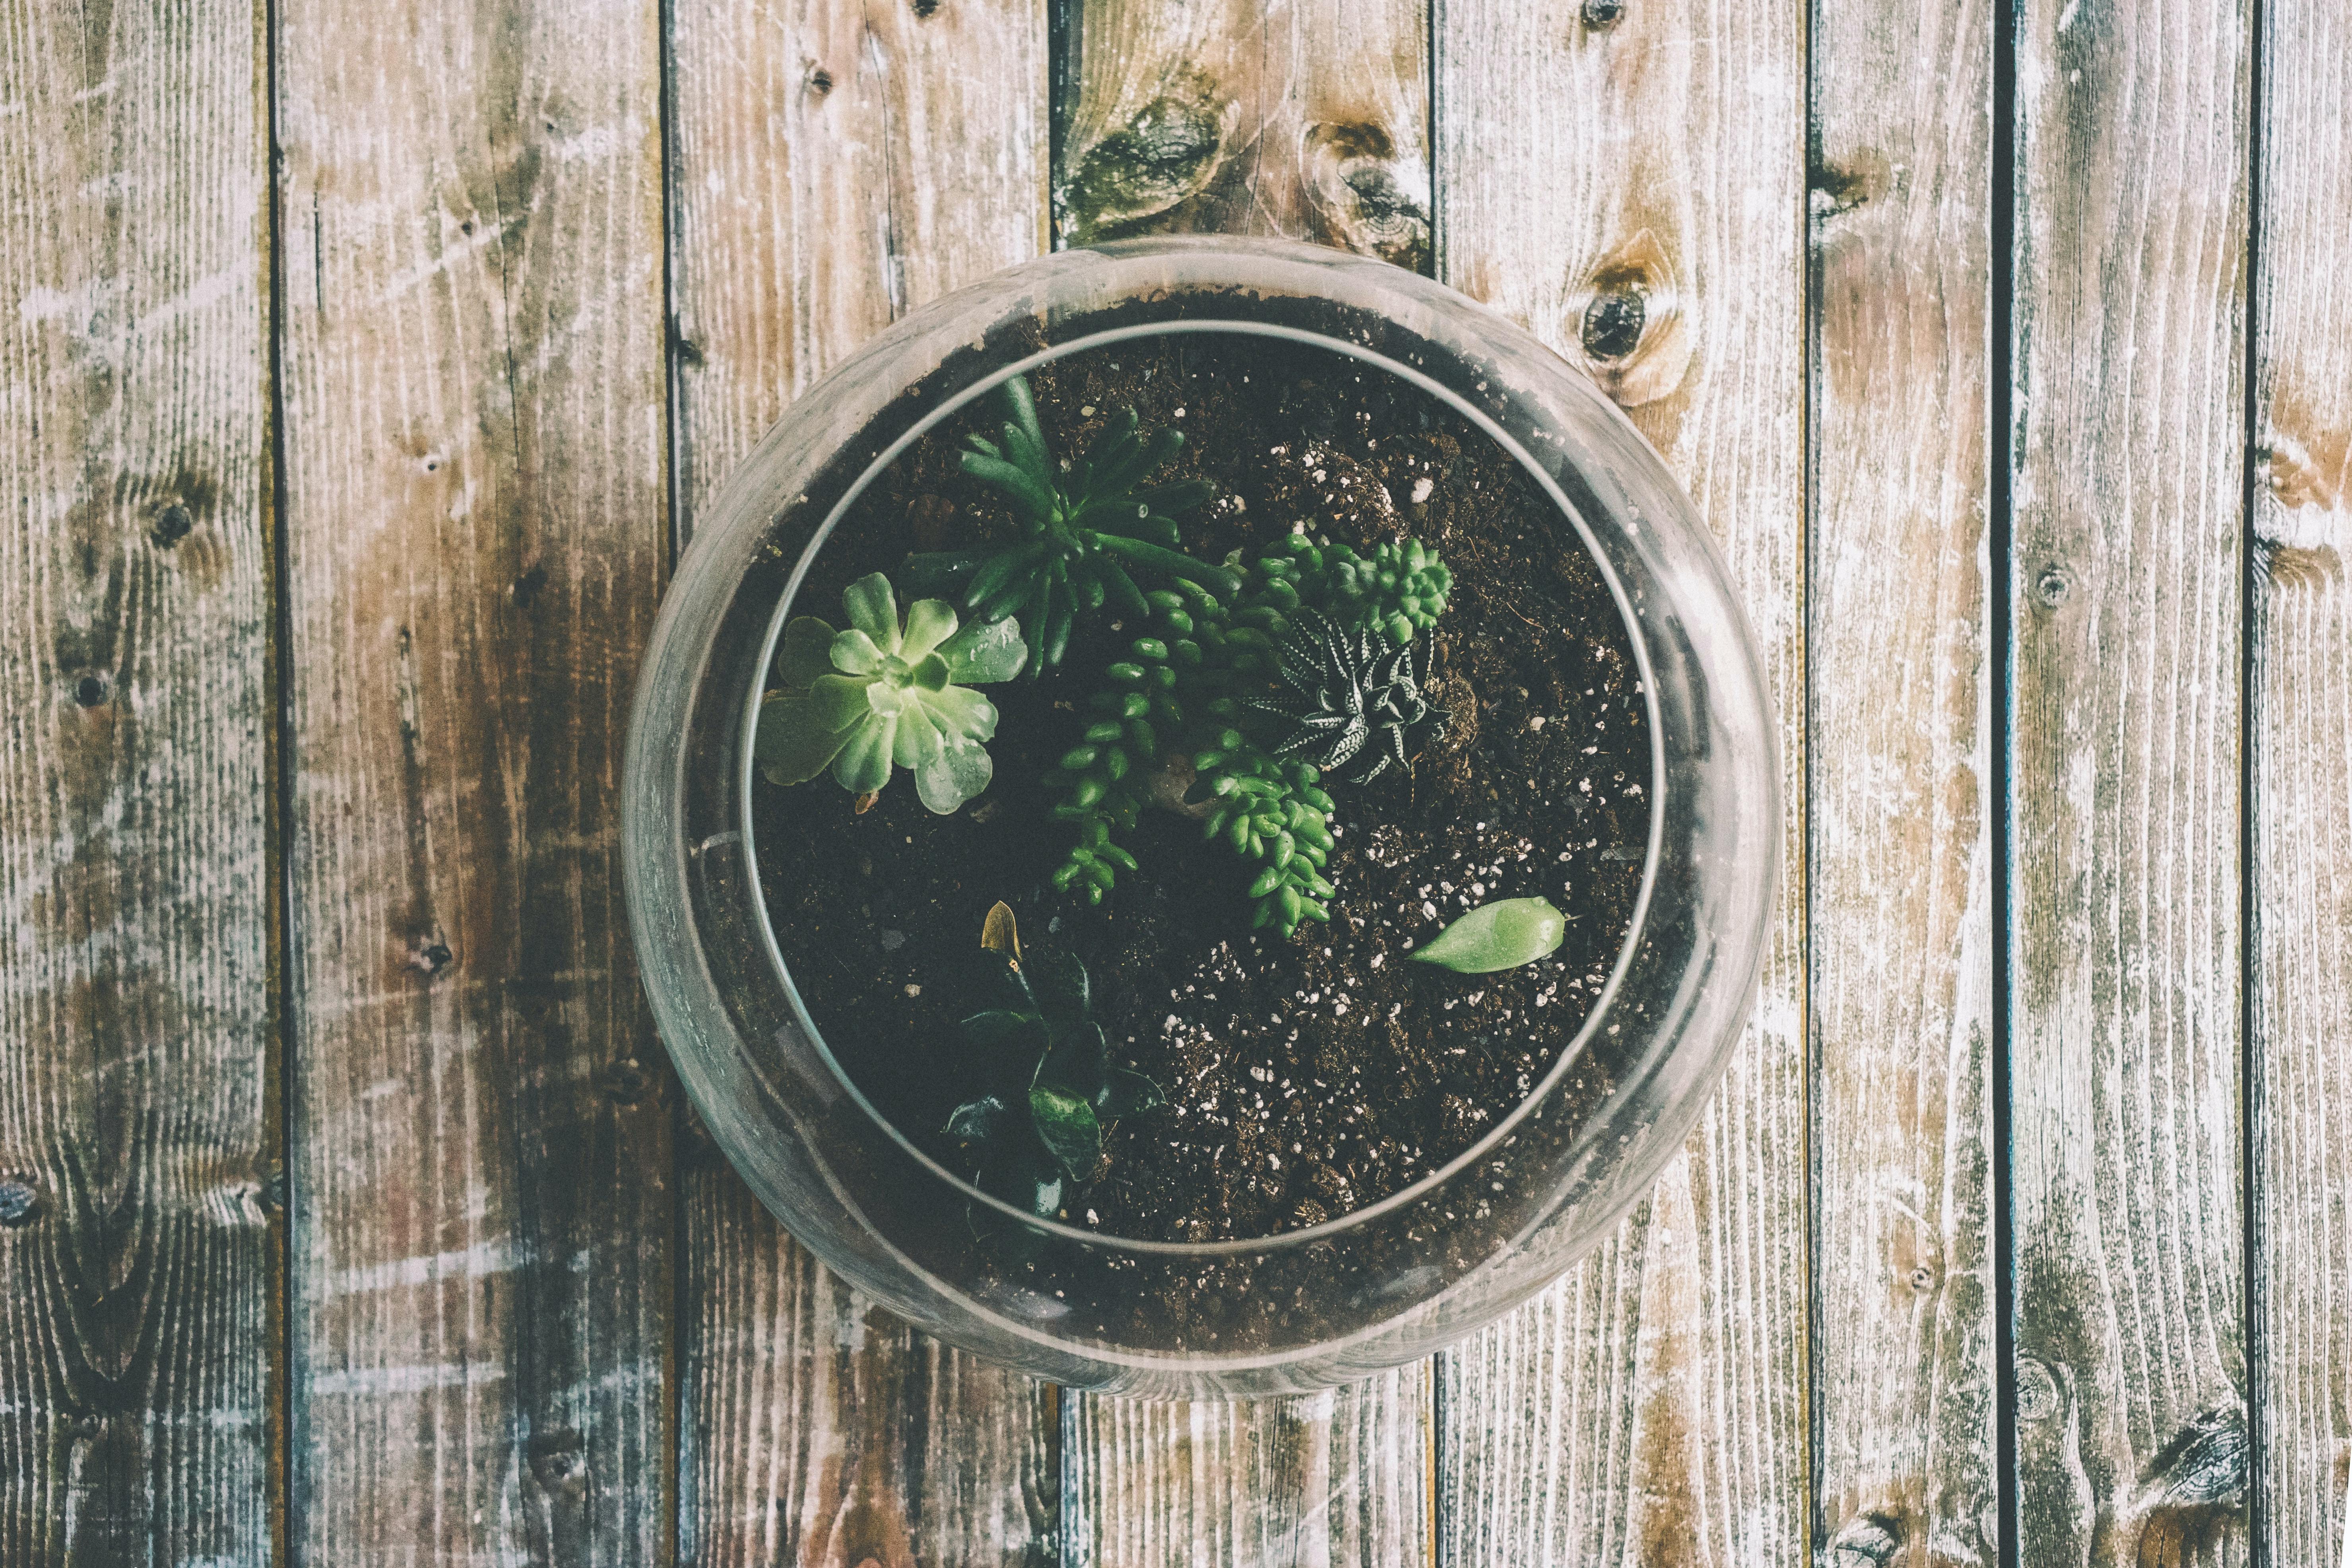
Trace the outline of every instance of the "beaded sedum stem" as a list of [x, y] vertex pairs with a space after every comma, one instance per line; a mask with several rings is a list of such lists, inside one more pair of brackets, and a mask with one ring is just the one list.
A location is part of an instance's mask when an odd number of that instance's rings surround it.
[[1328, 921], [1332, 886], [1323, 874], [1335, 838], [1328, 820], [1333, 805], [1313, 764], [1270, 751], [1253, 701], [1272, 689], [1278, 668], [1276, 646], [1302, 605], [1350, 628], [1376, 629], [1398, 647], [1434, 623], [1452, 584], [1444, 565], [1418, 541], [1391, 542], [1364, 557], [1348, 546], [1294, 534], [1241, 567], [1242, 587], [1231, 607], [1192, 581], [1148, 594], [1146, 620], [1088, 700], [1089, 724], [1080, 743], [1065, 755], [1047, 783], [1066, 794], [1051, 814], [1074, 825], [1077, 839], [1053, 880], [1065, 890], [1081, 888], [1097, 902], [1136, 861], [1112, 837], [1131, 828], [1168, 752], [1189, 761], [1194, 778], [1185, 799], [1206, 806], [1202, 831], [1259, 867], [1249, 889], [1256, 927], [1276, 926], [1287, 937], [1306, 920]]

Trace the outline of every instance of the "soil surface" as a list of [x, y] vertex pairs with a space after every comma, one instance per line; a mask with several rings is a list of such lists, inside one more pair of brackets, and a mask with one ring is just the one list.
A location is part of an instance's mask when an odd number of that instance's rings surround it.
[[[899, 773], [863, 816], [828, 778], [788, 789], [756, 784], [754, 816], [765, 900], [810, 1014], [855, 1080], [896, 1125], [953, 1169], [967, 1163], [938, 1130], [974, 1086], [955, 1022], [981, 1005], [979, 931], [999, 899], [1015, 910], [1025, 951], [1061, 946], [1085, 960], [1114, 1057], [1157, 1081], [1171, 1105], [1112, 1128], [1097, 1178], [1066, 1189], [1070, 1223], [1137, 1238], [1196, 1242], [1262, 1236], [1323, 1222], [1410, 1185], [1472, 1146], [1555, 1066], [1615, 963], [1635, 902], [1649, 826], [1649, 724], [1624, 626], [1580, 540], [1511, 456], [1436, 400], [1370, 366], [1307, 346], [1231, 334], [1143, 339], [1048, 363], [1032, 377], [1042, 419], [1058, 454], [1080, 452], [1115, 411], [1136, 406], [1147, 429], [1173, 424], [1188, 443], [1160, 479], [1197, 472], [1216, 481], [1220, 498], [1184, 522], [1184, 548], [1203, 560], [1274, 541], [1296, 526], [1364, 548], [1404, 533], [1436, 546], [1454, 575], [1452, 601], [1433, 636], [1433, 696], [1452, 720], [1401, 774], [1361, 787], [1334, 782], [1331, 923], [1303, 925], [1293, 939], [1247, 929], [1249, 866], [1177, 814], [1151, 811], [1123, 841], [1141, 862], [1098, 907], [1048, 882], [1069, 840], [1037, 782], [1078, 738], [1085, 699], [1111, 647], [1075, 637], [1060, 674], [984, 689], [1001, 711], [992, 788], [953, 816], [933, 816]], [[909, 551], [967, 548], [1012, 534], [1011, 510], [957, 462], [987, 403], [924, 437], [872, 486], [820, 554], [795, 609], [841, 624], [840, 589], [868, 571], [898, 575]], [[1549, 960], [1496, 975], [1458, 975], [1406, 958], [1473, 906], [1531, 893], [1547, 896], [1570, 918], [1565, 944]]]

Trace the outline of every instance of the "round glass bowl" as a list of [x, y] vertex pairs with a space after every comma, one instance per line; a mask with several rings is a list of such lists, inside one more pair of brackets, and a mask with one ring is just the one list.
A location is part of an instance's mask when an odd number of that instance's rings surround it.
[[[1432, 1352], [1521, 1303], [1596, 1245], [1645, 1191], [1696, 1119], [1746, 1017], [1766, 936], [1781, 832], [1775, 735], [1756, 649], [1712, 540], [1655, 454], [1587, 378], [1527, 332], [1458, 293], [1384, 263], [1302, 245], [1166, 238], [1065, 252], [1013, 268], [916, 311], [863, 348], [793, 405], [731, 479], [697, 533], [663, 607], [635, 697], [622, 803], [627, 893], [643, 974], [660, 1031], [708, 1127], [761, 1201], [832, 1269], [929, 1334], [1073, 1386], [1172, 1396], [1250, 1396], [1327, 1387]], [[1131, 1240], [1016, 1215], [929, 1158], [872, 1110], [830, 1055], [796, 994], [762, 906], [751, 824], [751, 740], [765, 673], [806, 564], [857, 493], [919, 435], [1010, 375], [1044, 360], [1139, 335], [1196, 331], [1300, 338], [1414, 383], [1503, 443], [1558, 506], [1559, 533], [1591, 552], [1627, 621], [1652, 723], [1652, 838], [1630, 936], [1593, 1010], [1554, 1069], [1473, 1148], [1416, 1184], [1328, 1222], [1264, 1238], [1193, 1245]], [[976, 1205], [1029, 1226], [1024, 1266], [972, 1235]], [[1570, 1093], [1570, 1067], [1606, 1091]]]

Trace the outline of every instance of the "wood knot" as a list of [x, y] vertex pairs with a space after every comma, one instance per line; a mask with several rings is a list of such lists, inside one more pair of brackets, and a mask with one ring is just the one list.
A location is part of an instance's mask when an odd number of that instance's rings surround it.
[[911, 0], [911, 7], [915, 16], [919, 19], [929, 19], [937, 15], [941, 6], [941, 0]]
[[1054, 195], [1057, 226], [1067, 239], [1081, 244], [1139, 231], [1139, 225], [1171, 210], [1206, 188], [1226, 159], [1228, 139], [1239, 118], [1240, 103], [1222, 97], [1207, 79], [1196, 74], [1176, 90], [1155, 99], [1123, 127], [1109, 132], [1080, 155], [1069, 178], [1057, 184]]
[[552, 1493], [577, 1495], [585, 1491], [587, 1481], [587, 1466], [583, 1437], [573, 1429], [559, 1427], [544, 1434], [534, 1434], [528, 1446], [529, 1464], [531, 1474], [543, 1490]]
[[1583, 25], [1589, 31], [1601, 31], [1614, 26], [1622, 19], [1626, 8], [1624, 0], [1584, 0], [1580, 13]]
[[2250, 1443], [2243, 1406], [2233, 1403], [2201, 1411], [2160, 1450], [2143, 1473], [2137, 1505], [2143, 1512], [2161, 1509], [2217, 1509], [2233, 1510], [2244, 1505], [2250, 1461]]
[[79, 705], [86, 709], [99, 707], [108, 702], [111, 695], [111, 682], [104, 672], [92, 671], [84, 673], [75, 681], [73, 689], [75, 700]]
[[193, 531], [194, 525], [194, 515], [186, 505], [175, 501], [163, 508], [157, 516], [149, 536], [157, 546], [167, 549], [174, 547]]
[[2034, 586], [2035, 597], [2045, 606], [2054, 608], [2063, 604], [2071, 594], [2071, 582], [2069, 576], [2062, 567], [2053, 564], [2044, 568], [2036, 580]]
[[1630, 354], [1638, 344], [1645, 319], [1644, 296], [1637, 289], [1627, 287], [1595, 295], [1586, 306], [1580, 337], [1587, 354], [1595, 360], [1617, 360]]
[[642, 1062], [629, 1056], [609, 1065], [604, 1075], [604, 1087], [607, 1097], [621, 1107], [633, 1107], [645, 1098], [653, 1082], [652, 1075]]
[[437, 976], [454, 962], [454, 954], [445, 942], [437, 938], [422, 938], [413, 945], [407, 961], [409, 965], [429, 977]]
[[1672, 260], [1656, 235], [1644, 228], [1601, 260], [1568, 300], [1568, 326], [1583, 356], [1586, 369], [1620, 406], [1635, 407], [1669, 395], [1683, 383], [1693, 358], [1691, 338], [1681, 307], [1682, 292]]
[[39, 1190], [31, 1176], [12, 1174], [0, 1177], [0, 1227], [19, 1228], [31, 1223], [38, 1213], [41, 1202]]
[[1850, 1519], [1829, 1541], [1824, 1558], [1831, 1568], [1856, 1568], [1862, 1564], [1878, 1565], [1891, 1562], [1902, 1545], [1902, 1536], [1898, 1520], [1883, 1513], [1868, 1513]]
[[829, 71], [821, 66], [813, 66], [806, 74], [805, 84], [809, 91], [814, 96], [823, 97], [830, 93], [835, 86], [835, 79]]
[[544, 565], [534, 564], [515, 578], [510, 587], [510, 598], [520, 607], [529, 608], [550, 579]]
[[1401, 164], [1394, 138], [1385, 127], [1375, 123], [1323, 121], [1307, 127], [1304, 134], [1303, 165], [1318, 240], [1364, 254], [1372, 255], [1415, 271], [1424, 268], [1430, 258], [1430, 221], [1426, 200], [1426, 170], [1417, 163], [1408, 169]]

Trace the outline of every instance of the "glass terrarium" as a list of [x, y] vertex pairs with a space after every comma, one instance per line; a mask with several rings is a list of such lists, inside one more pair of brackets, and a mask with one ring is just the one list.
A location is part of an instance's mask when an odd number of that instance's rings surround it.
[[[1428, 1353], [1525, 1300], [1604, 1237], [1688, 1132], [1746, 1017], [1766, 936], [1780, 833], [1774, 734], [1754, 644], [1709, 536], [1650, 447], [1579, 371], [1494, 312], [1417, 275], [1339, 252], [1265, 242], [1166, 238], [1066, 252], [1013, 269], [910, 314], [800, 399], [724, 488], [671, 587], [638, 688], [623, 818], [632, 921], [658, 1026], [706, 1124], [758, 1195], [826, 1265], [927, 1332], [1061, 1384], [1169, 1396], [1256, 1395], [1322, 1387]], [[1091, 1017], [1124, 1083], [1078, 1154], [1035, 1123], [1057, 1162], [1024, 1185], [971, 1152], [962, 1054], [987, 1051], [972, 960], [1034, 973], [1093, 967]], [[828, 751], [780, 772], [772, 716], [837, 637], [856, 681], [939, 689], [949, 678], [930, 649], [960, 629], [986, 720], [958, 765], [908, 781]], [[1179, 696], [1225, 656], [1219, 718], [1179, 744], [1143, 697], [1158, 660]], [[1128, 480], [1047, 582], [1052, 514], [1107, 467]], [[1239, 815], [1218, 791], [1241, 731], [1291, 816]], [[1318, 584], [1390, 596], [1349, 629], [1331, 602], [1303, 615], [1285, 578]], [[1343, 727], [1361, 743], [1302, 752], [1243, 710]], [[1296, 676], [1312, 626], [1350, 673], [1340, 699]], [[1127, 509], [1165, 532], [1085, 562]], [[1387, 729], [1362, 720], [1359, 663], [1381, 668]]]

